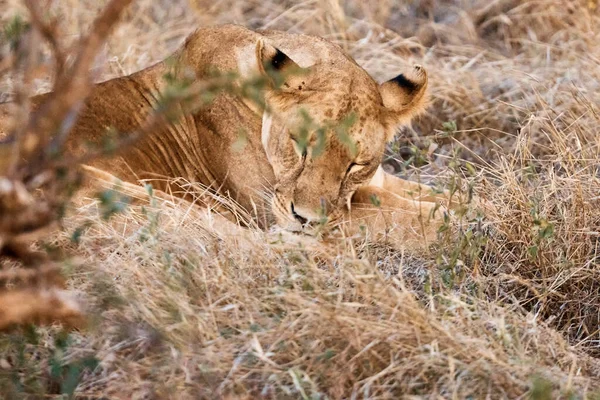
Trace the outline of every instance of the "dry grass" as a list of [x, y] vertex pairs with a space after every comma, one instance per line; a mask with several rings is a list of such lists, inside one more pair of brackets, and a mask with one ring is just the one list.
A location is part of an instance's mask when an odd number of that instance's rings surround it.
[[[67, 345], [57, 329], [38, 330], [34, 338], [17, 333], [0, 338], [0, 391], [15, 399], [24, 393], [66, 393], [113, 398], [394, 398], [597, 398], [600, 391], [600, 275], [598, 238], [600, 227], [599, 125], [600, 83], [599, 6], [596, 1], [448, 0], [377, 1], [160, 1], [138, 0], [110, 40], [94, 71], [102, 79], [134, 71], [166, 56], [197, 25], [229, 22], [322, 35], [341, 44], [378, 80], [390, 78], [409, 63], [418, 62], [429, 68], [433, 107], [390, 148], [387, 167], [401, 174], [474, 190], [492, 204], [480, 227], [478, 221], [453, 221], [459, 232], [447, 233], [425, 254], [402, 254], [358, 240], [321, 244], [311, 240], [234, 228], [215, 215], [168, 198], [150, 200], [142, 188], [125, 188], [139, 202], [108, 222], [101, 219], [102, 205], [83, 194], [66, 220], [63, 235], [52, 242], [76, 256], [77, 263], [64, 267], [71, 287], [87, 301], [92, 321], [87, 331], [72, 334]], [[64, 43], [70, 44], [87, 28], [103, 2], [88, 0], [57, 0], [52, 12], [61, 15]], [[5, 22], [21, 10], [18, 1], [9, 1], [0, 15]], [[39, 71], [38, 91], [48, 87], [51, 68]], [[87, 227], [77, 244], [69, 239], [79, 227]], [[80, 377], [75, 386], [64, 384], [70, 373]], [[0, 93], [10, 93], [13, 83], [6, 79]]]

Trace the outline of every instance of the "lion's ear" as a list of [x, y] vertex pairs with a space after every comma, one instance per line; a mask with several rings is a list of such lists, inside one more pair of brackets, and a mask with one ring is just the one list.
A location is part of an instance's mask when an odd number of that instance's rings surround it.
[[286, 83], [293, 75], [301, 74], [303, 69], [284, 53], [275, 47], [267, 43], [263, 40], [259, 40], [256, 49], [256, 54], [258, 63], [259, 71], [269, 79], [269, 83], [275, 87], [280, 87]]
[[401, 74], [390, 80], [380, 85], [380, 91], [384, 105], [383, 116], [383, 123], [389, 133], [388, 140], [392, 140], [398, 128], [410, 122], [413, 117], [423, 111], [427, 105], [427, 99], [426, 92], [428, 80], [426, 70], [417, 64], [408, 74]]

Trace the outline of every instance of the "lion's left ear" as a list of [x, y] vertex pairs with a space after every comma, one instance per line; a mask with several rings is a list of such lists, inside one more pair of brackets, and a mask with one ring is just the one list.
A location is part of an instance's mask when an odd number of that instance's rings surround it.
[[423, 111], [427, 105], [427, 99], [426, 92], [428, 80], [426, 70], [417, 64], [408, 74], [401, 74], [390, 80], [380, 85], [380, 92], [383, 101], [384, 107], [382, 115], [383, 120], [382, 122], [388, 133], [388, 140], [392, 140], [396, 133], [398, 128], [410, 122], [411, 119]]
[[280, 50], [261, 39], [257, 42], [256, 52], [257, 60], [260, 73], [266, 76], [269, 80], [269, 82], [273, 88], [280, 88], [293, 87], [290, 82], [294, 80], [294, 76], [302, 74], [303, 69], [284, 53]]

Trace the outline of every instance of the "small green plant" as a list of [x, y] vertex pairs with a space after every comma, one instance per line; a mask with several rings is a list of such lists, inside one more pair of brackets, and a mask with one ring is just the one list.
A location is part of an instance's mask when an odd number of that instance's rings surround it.
[[16, 14], [12, 19], [8, 21], [4, 27], [0, 36], [1, 39], [8, 41], [11, 51], [16, 51], [20, 41], [23, 35], [29, 31], [31, 27], [29, 23], [24, 20], [22, 16]]
[[[44, 331], [43, 335], [39, 333], [39, 328], [29, 325], [18, 331], [0, 338], [0, 347], [5, 347], [7, 350], [0, 359], [11, 367], [0, 369], [0, 385], [4, 398], [16, 399], [39, 398], [44, 398], [48, 396], [58, 396], [64, 399], [72, 399], [84, 373], [92, 372], [98, 365], [98, 359], [92, 354], [73, 356], [74, 338], [65, 331]], [[50, 345], [46, 343], [48, 339], [52, 341]]]
[[357, 117], [356, 113], [350, 113], [337, 124], [335, 124], [335, 131], [339, 140], [348, 147], [350, 153], [354, 158], [356, 155], [358, 150], [355, 142], [348, 133], [352, 126], [356, 123]]
[[369, 198], [372, 205], [373, 204], [375, 207], [380, 208], [381, 206], [381, 199], [375, 194], [371, 194]]
[[106, 220], [110, 219], [113, 215], [124, 212], [127, 208], [130, 202], [130, 198], [120, 192], [118, 186], [117, 188], [105, 190], [98, 193], [97, 197], [100, 203], [100, 211], [102, 219]]
[[532, 400], [549, 400], [553, 399], [553, 385], [550, 381], [543, 377], [539, 376], [534, 376], [532, 380], [531, 387], [529, 394], [529, 398]]
[[153, 186], [150, 184], [145, 184], [144, 186], [149, 198], [150, 208], [143, 206], [142, 211], [143, 215], [148, 219], [148, 225], [144, 227], [140, 233], [140, 240], [144, 242], [152, 239], [155, 243], [158, 239], [160, 234], [159, 224], [160, 216], [160, 210], [157, 206], [157, 202], [154, 193]]
[[452, 120], [453, 121], [448, 121], [443, 123], [442, 126], [443, 133], [442, 137], [446, 137], [450, 136], [454, 134], [458, 131], [458, 127], [457, 126], [456, 121]]
[[409, 158], [402, 163], [402, 167], [405, 169], [412, 165], [416, 168], [419, 168], [429, 163], [427, 152], [421, 149], [414, 145], [411, 145], [409, 151], [410, 149], [410, 154]]
[[[356, 113], [351, 113], [340, 121], [326, 121], [321, 124], [315, 122], [306, 109], [299, 109], [299, 115], [301, 122], [293, 134], [295, 144], [299, 153], [303, 154], [308, 151], [309, 145], [311, 148], [311, 154], [313, 158], [320, 156], [324, 151], [327, 140], [327, 134], [330, 132], [334, 133], [338, 140], [347, 147], [352, 157], [356, 156], [358, 150], [355, 142], [348, 133], [356, 121]], [[316, 140], [312, 141], [313, 132]]]
[[537, 204], [534, 203], [531, 208], [530, 213], [533, 220], [532, 223], [533, 225], [531, 229], [532, 237], [532, 244], [528, 249], [529, 256], [532, 260], [536, 260], [538, 257], [540, 249], [547, 243], [551, 242], [554, 235], [554, 230], [555, 228], [553, 223], [549, 221], [539, 213]]

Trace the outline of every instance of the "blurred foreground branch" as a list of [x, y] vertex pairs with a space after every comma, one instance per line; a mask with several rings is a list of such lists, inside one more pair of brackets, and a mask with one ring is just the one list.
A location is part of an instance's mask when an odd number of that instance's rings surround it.
[[[23, 70], [24, 82], [36, 66], [37, 41], [32, 39], [39, 36], [49, 44], [54, 57], [56, 72], [52, 91], [34, 112], [29, 112], [28, 96], [18, 92], [15, 101], [16, 112], [9, 134], [0, 140], [0, 256], [2, 260], [0, 271], [0, 331], [23, 324], [61, 322], [69, 326], [76, 326], [82, 322], [81, 310], [71, 293], [65, 290], [59, 264], [52, 262], [46, 252], [32, 250], [32, 244], [53, 229], [62, 216], [67, 202], [79, 186], [81, 173], [77, 165], [56, 163], [55, 156], [60, 153], [77, 115], [90, 91], [93, 83], [89, 71], [99, 50], [124, 9], [130, 4], [132, 0], [111, 0], [95, 20], [88, 35], [82, 38], [76, 50], [73, 63], [67, 67], [65, 55], [58, 46], [57, 21], [45, 22], [44, 12], [47, 5], [35, 0], [24, 1], [30, 13], [30, 26], [23, 30], [23, 39], [16, 37], [11, 56], [0, 60], [14, 71]], [[18, 268], [9, 269], [10, 260], [14, 261]]]

